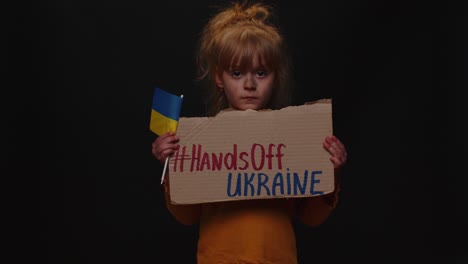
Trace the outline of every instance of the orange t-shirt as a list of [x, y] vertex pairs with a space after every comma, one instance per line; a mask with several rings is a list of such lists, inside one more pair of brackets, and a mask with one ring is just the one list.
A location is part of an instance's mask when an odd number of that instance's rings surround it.
[[297, 264], [296, 242], [292, 220], [296, 216], [304, 223], [314, 227], [324, 222], [337, 203], [339, 188], [330, 194], [307, 198], [282, 198], [234, 201], [209, 203], [190, 205], [175, 205], [170, 202], [169, 190], [166, 184], [166, 203], [169, 210], [176, 219], [183, 224], [190, 225], [200, 221], [200, 227], [197, 254], [197, 264], [228, 263], [266, 263]]

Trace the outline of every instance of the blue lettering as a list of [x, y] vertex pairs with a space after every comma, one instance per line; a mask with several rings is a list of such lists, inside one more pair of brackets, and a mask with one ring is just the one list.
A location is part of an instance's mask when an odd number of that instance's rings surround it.
[[275, 176], [273, 181], [272, 190], [272, 195], [275, 196], [276, 194], [276, 187], [280, 187], [280, 192], [283, 196], [284, 192], [283, 177], [282, 173], [278, 172]]
[[230, 172], [228, 173], [227, 193], [228, 197], [247, 196], [265, 196], [290, 195], [305, 195], [307, 188], [311, 195], [323, 195], [324, 192], [316, 190], [317, 185], [319, 185], [321, 181], [318, 176], [324, 172], [320, 170], [310, 172], [310, 180], [308, 180], [309, 176], [309, 171], [305, 170], [303, 176], [302, 173], [292, 172], [291, 173], [289, 167], [284, 175], [283, 172], [276, 172], [271, 181], [268, 174], [260, 172], [256, 173], [238, 172], [237, 175], [237, 179], [233, 179], [233, 174], [237, 172]]
[[254, 194], [254, 187], [252, 183], [253, 179], [254, 179], [255, 173], [252, 173], [249, 179], [248, 177], [248, 173], [244, 173], [244, 196], [247, 196], [248, 188], [249, 186], [251, 190], [251, 194], [249, 195], [253, 196]]
[[314, 188], [315, 184], [321, 183], [319, 179], [316, 180], [315, 177], [316, 174], [322, 174], [322, 171], [312, 171], [311, 176], [310, 195], [311, 193], [312, 195], [319, 194], [323, 194], [323, 192], [321, 191], [315, 191]]
[[294, 195], [297, 195], [297, 191], [299, 188], [301, 195], [305, 194], [305, 191], [307, 183], [308, 172], [309, 171], [305, 170], [304, 175], [304, 181], [302, 185], [298, 174], [299, 173], [293, 173], [294, 177]]
[[236, 187], [236, 189], [234, 193], [235, 194], [231, 194], [231, 187], [232, 173], [229, 173], [228, 178], [227, 193], [229, 197], [240, 196], [241, 194], [241, 178], [240, 173], [238, 173]]
[[[267, 175], [263, 173], [259, 173], [258, 176], [258, 185], [257, 194], [258, 196], [262, 194], [261, 193], [262, 186], [264, 187], [268, 196], [270, 196], [270, 191], [268, 187], [266, 184], [268, 181], [268, 175]], [[263, 181], [262, 179], [263, 177]]]

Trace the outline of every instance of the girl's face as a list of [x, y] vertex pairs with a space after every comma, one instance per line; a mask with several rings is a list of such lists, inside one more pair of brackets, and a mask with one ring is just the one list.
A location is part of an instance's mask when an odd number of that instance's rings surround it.
[[250, 66], [242, 70], [238, 66], [233, 63], [229, 69], [216, 74], [216, 81], [217, 85], [225, 94], [230, 107], [237, 110], [245, 110], [249, 109], [258, 110], [265, 108], [269, 101], [272, 93], [275, 75], [266, 68], [260, 64], [257, 54], [255, 55]]

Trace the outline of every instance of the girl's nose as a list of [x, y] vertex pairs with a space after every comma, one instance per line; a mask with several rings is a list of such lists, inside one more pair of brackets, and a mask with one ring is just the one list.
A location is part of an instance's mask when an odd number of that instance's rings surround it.
[[257, 89], [256, 88], [256, 81], [253, 75], [249, 73], [249, 75], [248, 73], [244, 82], [244, 89], [253, 90]]

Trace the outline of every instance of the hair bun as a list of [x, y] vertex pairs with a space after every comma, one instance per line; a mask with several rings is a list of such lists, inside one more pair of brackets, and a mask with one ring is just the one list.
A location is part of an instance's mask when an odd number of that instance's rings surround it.
[[267, 20], [270, 15], [270, 11], [267, 6], [263, 5], [257, 3], [251, 6], [245, 7], [247, 6], [238, 5], [238, 14], [242, 16], [243, 15], [246, 19], [257, 20], [263, 22]]
[[242, 3], [235, 3], [232, 7], [225, 10], [225, 15], [224, 25], [226, 26], [241, 23], [270, 24], [268, 21], [271, 16], [271, 11], [270, 7], [264, 4], [258, 3], [253, 4], [249, 5], [245, 3], [241, 4]]

